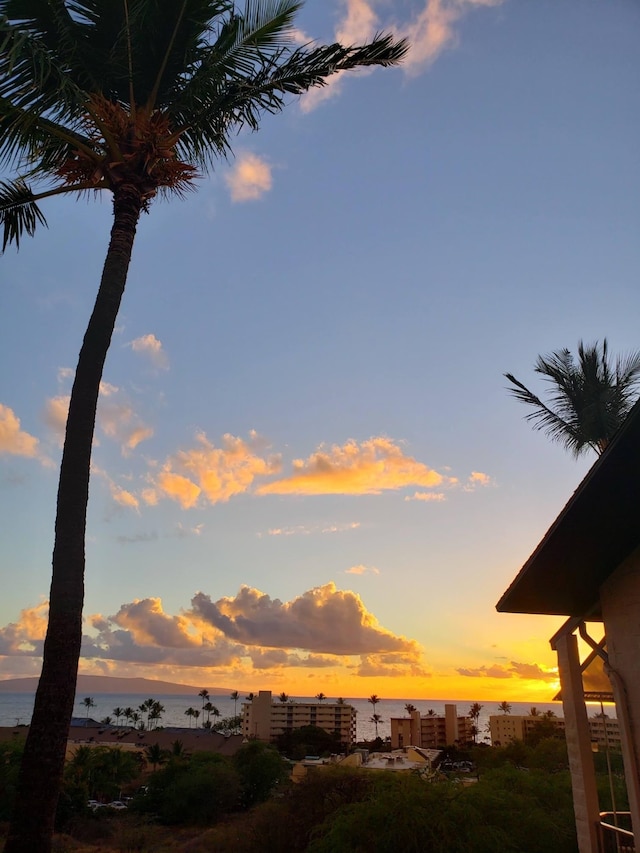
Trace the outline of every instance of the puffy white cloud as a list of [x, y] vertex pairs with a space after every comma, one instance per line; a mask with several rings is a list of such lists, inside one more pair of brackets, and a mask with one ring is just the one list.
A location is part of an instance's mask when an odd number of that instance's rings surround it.
[[237, 202], [256, 200], [270, 190], [272, 186], [271, 168], [267, 161], [252, 153], [244, 152], [239, 155], [234, 165], [224, 178], [229, 188], [232, 201]]
[[296, 649], [340, 655], [352, 655], [382, 652], [402, 652], [419, 653], [416, 643], [381, 627], [355, 592], [338, 590], [332, 582], [306, 592], [289, 602], [283, 602], [248, 586], [243, 586], [234, 598], [222, 598], [214, 602], [206, 594], [198, 593], [192, 600], [193, 613], [212, 625], [229, 638], [245, 644], [277, 648]]
[[139, 353], [143, 354], [149, 358], [155, 367], [162, 369], [168, 369], [168, 358], [160, 340], [156, 338], [154, 334], [147, 334], [133, 340], [130, 345], [133, 351]]
[[11, 408], [0, 403], [0, 454], [34, 457], [38, 455], [39, 440], [22, 429], [20, 420]]

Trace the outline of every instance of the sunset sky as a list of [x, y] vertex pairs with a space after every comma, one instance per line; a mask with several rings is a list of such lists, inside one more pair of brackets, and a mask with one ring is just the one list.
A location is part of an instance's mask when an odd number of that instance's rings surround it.
[[[88, 522], [84, 649], [80, 671], [301, 695], [549, 701], [557, 688], [554, 656], [547, 643], [562, 619], [496, 614], [496, 602], [595, 460], [575, 460], [522, 420], [526, 410], [506, 392], [505, 371], [543, 391], [531, 368], [538, 354], [607, 337], [613, 353], [640, 348], [640, 58], [640, 5], [626, 0], [309, 0], [298, 17], [297, 40], [359, 42], [384, 29], [409, 38], [412, 46], [403, 67], [342, 76], [234, 140], [234, 155], [184, 201], [156, 202], [140, 224], [127, 289], [106, 367], [98, 413]], [[110, 227], [110, 199], [51, 202], [42, 205], [50, 226], [0, 258], [0, 678], [36, 675], [46, 622], [58, 464], [73, 370], [99, 279]]]

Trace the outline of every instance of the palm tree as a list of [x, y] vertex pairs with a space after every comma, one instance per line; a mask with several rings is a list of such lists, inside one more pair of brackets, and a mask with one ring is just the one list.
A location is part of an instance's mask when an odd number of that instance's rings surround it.
[[538, 716], [541, 714], [536, 706], [532, 706], [529, 711], [529, 715], [532, 716]]
[[502, 701], [498, 706], [498, 710], [504, 714], [504, 715], [509, 714], [510, 714], [512, 709], [512, 705], [506, 701]]
[[370, 721], [374, 723], [375, 728], [376, 740], [378, 737], [378, 724], [383, 721], [381, 715], [377, 714], [378, 713], [373, 713], [372, 718], [371, 716]]
[[122, 710], [122, 715], [127, 722], [133, 721], [133, 716], [135, 712], [131, 706], [128, 706]]
[[281, 703], [287, 703], [289, 699], [289, 695], [282, 691], [278, 698]]
[[198, 725], [198, 718], [200, 717], [201, 713], [199, 709], [194, 709], [193, 711], [193, 715], [195, 722], [195, 726], [197, 729]]
[[322, 702], [327, 698], [325, 694], [323, 692], [319, 692], [316, 696], [315, 698], [319, 701], [317, 702]]
[[247, 702], [251, 702], [254, 700], [255, 696], [256, 695], [252, 692], [251, 692], [245, 697]]
[[151, 763], [154, 773], [159, 765], [165, 763], [169, 757], [169, 752], [166, 750], [161, 748], [160, 744], [156, 742], [156, 743], [150, 745], [145, 748], [145, 757], [148, 763]]
[[533, 409], [526, 416], [535, 429], [542, 430], [552, 439], [561, 443], [577, 457], [591, 448], [598, 454], [603, 452], [625, 419], [638, 395], [637, 390], [640, 383], [640, 350], [625, 357], [618, 357], [613, 366], [609, 357], [606, 337], [600, 347], [597, 341], [592, 345], [586, 346], [579, 341], [577, 363], [569, 349], [558, 350], [547, 356], [538, 356], [534, 370], [553, 386], [549, 396], [548, 405], [511, 374], [504, 374], [514, 387], [509, 388], [510, 394]]
[[236, 689], [231, 693], [230, 697], [234, 702], [234, 716], [237, 716], [237, 703], [239, 699], [239, 693]]
[[375, 713], [376, 706], [380, 701], [379, 697], [375, 694], [372, 694], [368, 699], [367, 701], [372, 705]]
[[202, 698], [202, 705], [203, 709], [204, 709], [206, 701], [207, 703], [209, 699], [209, 694], [208, 690], [203, 688], [203, 689], [199, 691], [198, 696]]
[[483, 706], [476, 702], [474, 702], [471, 706], [468, 714], [474, 722], [471, 727], [471, 732], [475, 742], [477, 741], [478, 727], [479, 716]]
[[113, 709], [113, 715], [115, 716], [116, 720], [116, 725], [119, 725], [120, 718], [124, 715], [124, 710], [120, 707], [119, 706]]
[[77, 0], [0, 0], [0, 159], [15, 170], [13, 179], [0, 182], [0, 223], [3, 228], [3, 246], [16, 245], [45, 221], [37, 202], [53, 195], [110, 192], [113, 199], [113, 226], [97, 297], [81, 348], [71, 394], [59, 479], [48, 628], [44, 646], [43, 664], [5, 851], [50, 851], [55, 809], [63, 770], [67, 733], [72, 713], [82, 632], [86, 519], [92, 442], [101, 377], [126, 281], [137, 222], [158, 195], [182, 195], [193, 187], [197, 176], [210, 170], [217, 158], [230, 153], [232, 136], [243, 127], [257, 130], [263, 113], [279, 113], [291, 97], [305, 92], [339, 71], [364, 66], [397, 64], [406, 52], [406, 43], [381, 34], [364, 46], [295, 46], [294, 18], [301, 5], [297, 0], [248, 0], [243, 14], [231, 0]]
[[338, 697], [336, 700], [336, 704], [340, 705], [342, 706], [346, 704], [346, 700], [342, 697]]
[[96, 703], [92, 697], [85, 697], [82, 702], [86, 709], [86, 716], [88, 720], [88, 718], [90, 709], [95, 707]]
[[410, 716], [412, 714], [417, 710], [416, 706], [411, 703], [406, 703], [405, 705], [405, 709]]
[[191, 729], [191, 719], [193, 719], [195, 715], [195, 710], [193, 707], [189, 707], [184, 713], [190, 718], [189, 722], [189, 726]]

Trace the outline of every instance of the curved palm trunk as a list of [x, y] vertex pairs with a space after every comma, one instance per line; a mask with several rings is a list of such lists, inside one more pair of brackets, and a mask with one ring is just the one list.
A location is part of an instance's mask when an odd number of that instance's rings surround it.
[[125, 285], [134, 239], [143, 201], [140, 190], [133, 185], [121, 185], [114, 193], [114, 221], [98, 294], [81, 348], [71, 395], [59, 481], [48, 629], [44, 646], [43, 665], [21, 768], [14, 811], [4, 853], [48, 853], [51, 849], [56, 807], [61, 785], [69, 727], [73, 711], [82, 634], [82, 615], [84, 592], [85, 536], [91, 453], [100, 383], [104, 365]]

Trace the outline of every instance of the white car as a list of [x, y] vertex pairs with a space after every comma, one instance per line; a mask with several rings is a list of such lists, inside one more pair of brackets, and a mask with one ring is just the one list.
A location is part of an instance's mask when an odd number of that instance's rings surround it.
[[127, 805], [121, 801], [117, 800], [118, 801], [113, 801], [108, 804], [108, 807], [116, 810], [120, 810], [127, 809]]

